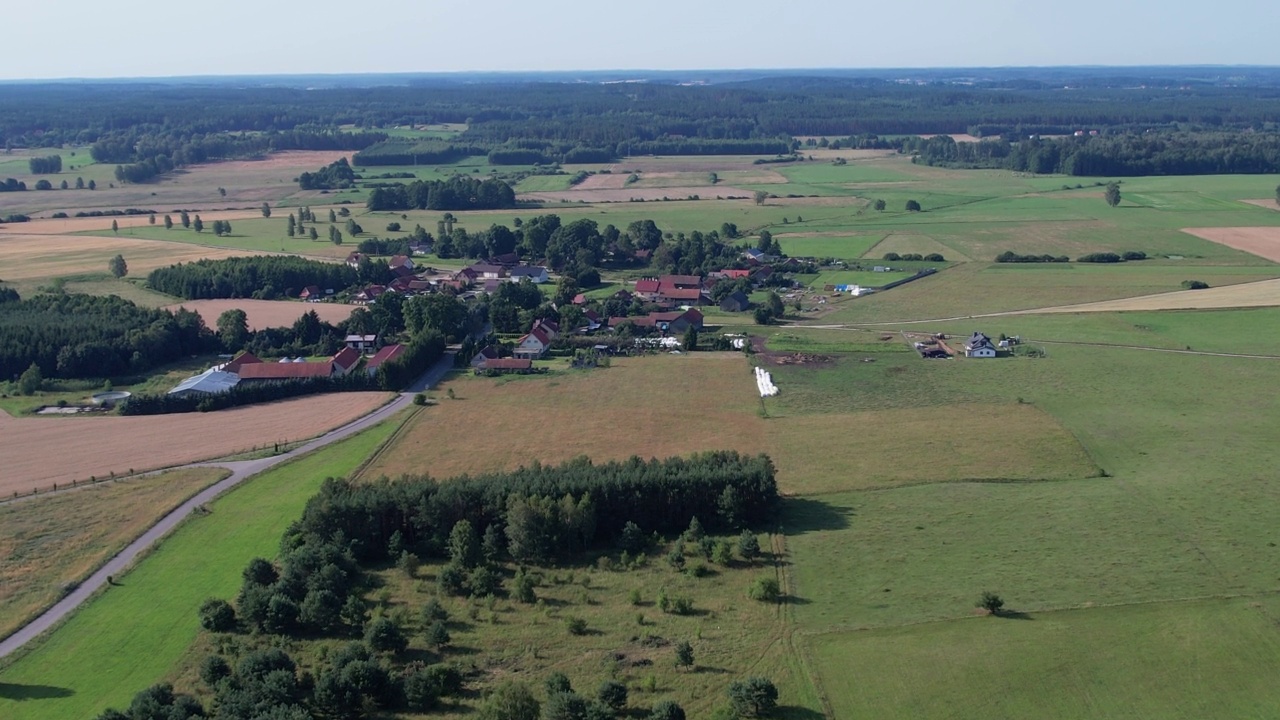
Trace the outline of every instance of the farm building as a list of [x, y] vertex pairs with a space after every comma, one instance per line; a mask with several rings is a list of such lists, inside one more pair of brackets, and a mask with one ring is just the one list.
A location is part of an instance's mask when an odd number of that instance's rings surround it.
[[474, 368], [480, 367], [485, 361], [500, 358], [500, 353], [497, 347], [493, 345], [488, 345], [475, 354], [470, 361], [470, 365]]
[[974, 332], [972, 336], [965, 341], [965, 353], [966, 357], [975, 358], [993, 358], [997, 356], [996, 348], [988, 336], [980, 332]]
[[241, 378], [235, 373], [211, 368], [201, 374], [188, 378], [167, 393], [168, 395], [185, 396], [204, 394], [218, 394], [228, 391], [239, 383]]
[[744, 312], [750, 308], [750, 301], [747, 295], [740, 291], [735, 291], [723, 299], [719, 306], [722, 311], [729, 312]]
[[241, 382], [275, 381], [329, 377], [334, 374], [334, 362], [330, 360], [314, 362], [288, 362], [251, 364], [242, 368], [239, 374]]
[[263, 361], [250, 352], [244, 351], [239, 354], [229, 362], [214, 368], [229, 373], [239, 373], [240, 369], [246, 365], [260, 363]]
[[405, 350], [404, 346], [399, 344], [392, 344], [384, 347], [368, 360], [365, 370], [368, 374], [372, 375], [385, 363], [393, 360], [399, 357]]
[[476, 367], [476, 374], [488, 374], [492, 373], [503, 374], [522, 374], [531, 372], [533, 368], [532, 360], [525, 358], [499, 358], [495, 359], [488, 359]]

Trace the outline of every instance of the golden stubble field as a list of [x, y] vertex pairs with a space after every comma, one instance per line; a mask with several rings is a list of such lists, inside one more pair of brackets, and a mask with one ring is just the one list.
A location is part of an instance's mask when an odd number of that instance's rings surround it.
[[1262, 227], [1184, 228], [1182, 231], [1203, 239], [1252, 254], [1280, 263], [1280, 227]]
[[0, 457], [4, 458], [4, 471], [0, 478], [0, 495], [10, 495], [91, 478], [168, 467], [230, 455], [279, 442], [283, 443], [314, 437], [369, 413], [390, 399], [391, 394], [376, 392], [326, 394], [213, 412], [134, 417], [66, 417], [14, 418], [0, 411]]
[[22, 233], [10, 234], [0, 232], [0, 279], [6, 282], [21, 284], [45, 281], [51, 278], [88, 274], [106, 273], [108, 260], [118, 253], [126, 259], [130, 276], [144, 275], [151, 270], [177, 263], [207, 258], [215, 259], [256, 254], [250, 251], [114, 237], [51, 235]]
[[313, 303], [243, 299], [188, 300], [165, 308], [172, 311], [183, 308], [199, 313], [208, 328], [215, 328], [220, 315], [227, 310], [240, 309], [246, 312], [249, 329], [254, 330], [271, 327], [288, 327], [304, 314], [312, 310], [316, 311], [321, 320], [334, 324], [345, 321], [357, 306], [333, 303]]

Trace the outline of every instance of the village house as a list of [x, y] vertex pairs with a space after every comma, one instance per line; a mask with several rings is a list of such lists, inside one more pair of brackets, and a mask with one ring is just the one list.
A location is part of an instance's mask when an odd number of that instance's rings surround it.
[[475, 354], [471, 359], [469, 364], [474, 368], [479, 368], [487, 360], [492, 360], [500, 357], [500, 353], [497, 347], [493, 345], [488, 345]]
[[966, 340], [964, 347], [966, 357], [975, 358], [995, 358], [997, 354], [996, 348], [988, 336], [980, 332], [974, 332], [972, 336]]
[[375, 374], [382, 365], [397, 358], [405, 352], [405, 346], [398, 344], [393, 344], [384, 347], [369, 359], [366, 364], [366, 372], [370, 375]]
[[750, 301], [747, 295], [741, 291], [734, 291], [720, 302], [719, 306], [722, 311], [729, 312], [744, 312], [750, 308]]
[[519, 339], [513, 353], [517, 358], [538, 359], [542, 358], [550, 349], [553, 339], [543, 327], [535, 326], [530, 332]]
[[400, 268], [406, 268], [410, 271], [414, 271], [416, 269], [416, 265], [410, 257], [405, 255], [397, 255], [392, 257], [389, 263], [389, 267], [394, 271]]
[[377, 342], [378, 335], [374, 334], [364, 335], [356, 334], [352, 334], [345, 337], [344, 341], [345, 347], [364, 353], [373, 350]]
[[333, 374], [340, 377], [349, 374], [361, 360], [362, 356], [360, 352], [350, 347], [345, 347], [332, 357], [333, 369]]
[[458, 271], [451, 277], [454, 281], [464, 286], [473, 283], [481, 277], [480, 273], [472, 267], [468, 267]]
[[533, 363], [531, 359], [523, 358], [496, 358], [485, 360], [475, 368], [476, 374], [488, 374], [492, 373], [503, 374], [525, 374], [533, 371]]
[[610, 328], [615, 328], [624, 323], [630, 323], [638, 327], [653, 327], [665, 333], [672, 334], [682, 334], [691, 327], [698, 330], [702, 330], [704, 319], [703, 313], [694, 308], [680, 311], [660, 312], [654, 312], [644, 316], [618, 317], [610, 317], [608, 323]]
[[522, 279], [527, 278], [535, 284], [543, 284], [549, 282], [549, 275], [546, 268], [541, 266], [518, 266], [510, 268], [510, 276], [511, 280], [517, 282]]
[[518, 265], [520, 261], [518, 253], [512, 252], [510, 253], [503, 253], [490, 258], [490, 262], [494, 264], [510, 267]]
[[345, 264], [354, 269], [358, 269], [362, 261], [370, 259], [367, 255], [359, 252], [352, 252], [346, 257]]
[[303, 289], [299, 296], [300, 299], [306, 302], [318, 302], [324, 299], [324, 295], [318, 286], [311, 285]]
[[499, 279], [507, 276], [507, 268], [500, 265], [485, 263], [474, 263], [469, 269], [473, 270], [476, 275], [476, 279]]
[[370, 285], [357, 293], [353, 298], [353, 303], [359, 305], [366, 305], [375, 301], [386, 292], [386, 287], [382, 285]]

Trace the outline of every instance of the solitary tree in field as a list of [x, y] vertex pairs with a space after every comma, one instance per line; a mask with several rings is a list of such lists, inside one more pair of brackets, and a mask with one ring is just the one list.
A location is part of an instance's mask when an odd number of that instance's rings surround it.
[[202, 232], [204, 225], [201, 218], [198, 214], [194, 217], [193, 224], [193, 228], [197, 233]]
[[184, 228], [189, 228], [191, 224], [191, 220], [189, 214], [185, 210], [180, 212], [180, 222]]
[[85, 182], [83, 177], [77, 177], [75, 183], [75, 188], [80, 190], [85, 188]]
[[757, 717], [769, 714], [777, 706], [778, 694], [777, 688], [769, 679], [762, 677], [750, 677], [743, 681], [737, 681], [731, 684], [728, 690], [729, 699], [733, 709], [739, 716]]
[[294, 237], [296, 232], [297, 227], [294, 215], [290, 214], [287, 221], [287, 235], [290, 237]]
[[678, 668], [690, 668], [694, 666], [695, 659], [692, 645], [686, 641], [682, 641], [676, 645], [675, 654], [675, 663]]
[[1104, 196], [1106, 201], [1109, 206], [1114, 207], [1118, 206], [1121, 200], [1121, 195], [1118, 183], [1113, 182], [1106, 185]]
[[754, 192], [754, 200], [756, 205], [763, 205], [768, 198], [769, 195], [767, 191], [759, 190]]
[[60, 189], [63, 190], [67, 190], [69, 187], [67, 180], [62, 180], [60, 184]]
[[318, 233], [315, 227], [313, 226], [308, 229], [308, 235], [309, 239], [313, 241], [318, 240]]
[[271, 207], [267, 202], [263, 202], [261, 208], [262, 216], [265, 218], [269, 218], [271, 215]]
[[92, 190], [96, 190], [96, 181], [92, 179], [88, 181], [88, 189], [92, 191]]
[[905, 208], [907, 212], [919, 212], [923, 209], [920, 204], [917, 200], [913, 199], [906, 201]]
[[163, 224], [166, 230], [170, 230], [173, 226], [173, 222], [170, 215], [165, 215], [163, 219]]
[[151, 225], [155, 225], [156, 223], [156, 215], [153, 213], [148, 216], [150, 226]]
[[336, 222], [337, 217], [335, 212], [332, 208], [329, 211], [328, 222], [332, 223]]
[[42, 388], [43, 380], [43, 376], [41, 371], [37, 364], [33, 362], [23, 374], [19, 377], [18, 384], [19, 392], [24, 395], [33, 395]]
[[998, 615], [1004, 606], [1004, 601], [1000, 596], [990, 591], [984, 591], [977, 606], [988, 611], [993, 616]]
[[128, 271], [126, 262], [122, 255], [118, 254], [109, 260], [109, 271], [114, 277], [119, 278], [126, 276]]
[[113, 232], [114, 233], [118, 233], [119, 228], [118, 223], [117, 221], [113, 219], [112, 222], [111, 228]]

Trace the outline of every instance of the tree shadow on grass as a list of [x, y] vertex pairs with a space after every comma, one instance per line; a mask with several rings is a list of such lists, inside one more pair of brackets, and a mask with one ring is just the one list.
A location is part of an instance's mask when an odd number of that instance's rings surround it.
[[0, 683], [0, 698], [18, 701], [53, 699], [70, 697], [76, 693], [72, 689], [46, 685], [31, 685], [4, 683]]
[[1002, 610], [994, 616], [1001, 619], [1018, 620], [1024, 620], [1029, 621], [1034, 620], [1034, 617], [1025, 612], [1014, 610]]
[[806, 498], [785, 498], [782, 503], [782, 511], [780, 521], [783, 533], [790, 536], [813, 532], [840, 530], [849, 528], [849, 518], [855, 514], [851, 508], [833, 506], [818, 499]]

